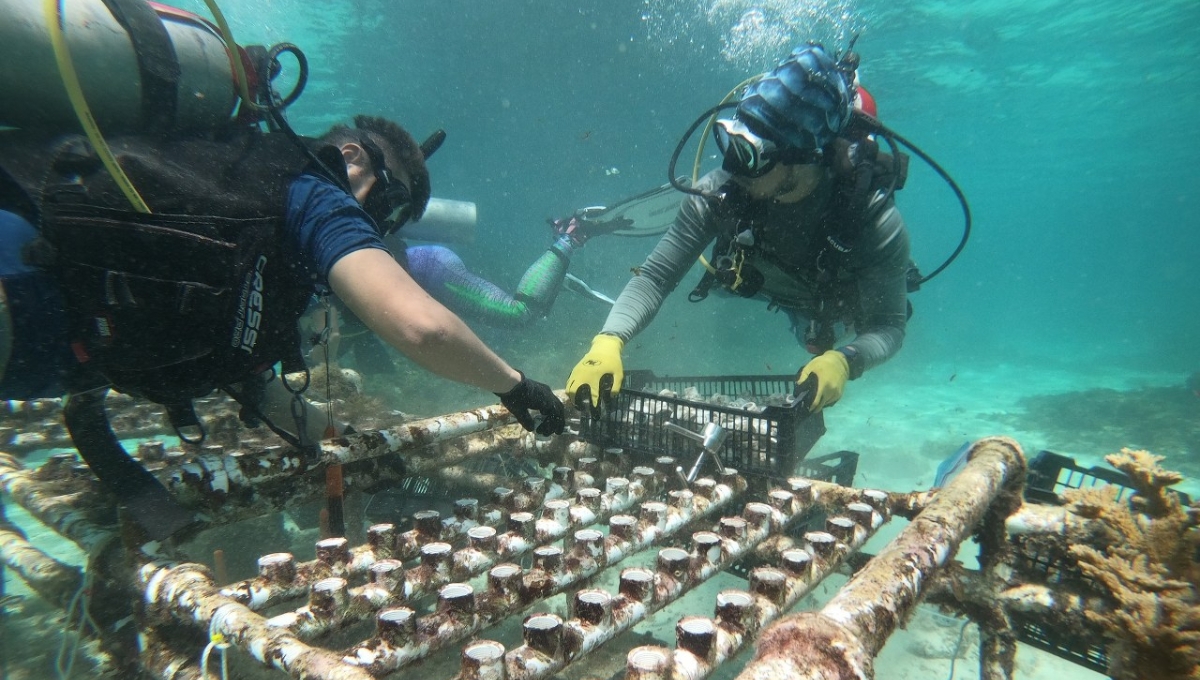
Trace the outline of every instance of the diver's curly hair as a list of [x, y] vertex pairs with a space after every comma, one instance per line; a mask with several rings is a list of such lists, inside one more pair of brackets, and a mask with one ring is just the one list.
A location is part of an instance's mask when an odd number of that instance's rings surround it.
[[391, 163], [396, 163], [405, 170], [411, 179], [410, 191], [413, 199], [412, 221], [418, 221], [423, 214], [431, 195], [430, 176], [419, 144], [408, 131], [393, 121], [378, 116], [358, 115], [353, 118], [354, 128], [342, 124], [336, 125], [320, 137], [322, 141], [330, 144], [339, 145], [351, 142], [361, 142], [364, 134], [383, 150]]

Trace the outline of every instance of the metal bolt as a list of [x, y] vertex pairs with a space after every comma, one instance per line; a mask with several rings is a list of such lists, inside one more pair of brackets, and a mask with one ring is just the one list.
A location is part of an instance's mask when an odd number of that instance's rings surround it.
[[530, 494], [539, 496], [544, 495], [546, 488], [546, 480], [541, 477], [530, 476], [525, 478], [522, 483], [522, 487], [524, 491]]
[[578, 467], [580, 471], [592, 474], [597, 471], [597, 459], [593, 457], [584, 457], [577, 460]]
[[630, 472], [630, 481], [641, 484], [644, 488], [651, 489], [655, 488], [656, 482], [656, 473], [654, 468], [646, 466], [636, 466]]

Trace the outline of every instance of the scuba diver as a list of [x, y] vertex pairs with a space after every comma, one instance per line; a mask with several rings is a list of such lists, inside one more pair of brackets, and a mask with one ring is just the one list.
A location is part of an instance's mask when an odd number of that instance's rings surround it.
[[[177, 431], [199, 426], [190, 400], [221, 388], [239, 400], [247, 423], [262, 422], [300, 446], [313, 447], [300, 394], [307, 385], [297, 323], [313, 293], [332, 293], [385, 341], [432, 373], [495, 393], [524, 427], [546, 435], [563, 431], [563, 405], [548, 386], [531, 380], [496, 355], [455, 315], [423, 291], [386, 248], [383, 237], [422, 215], [431, 193], [425, 150], [401, 126], [380, 117], [356, 116], [353, 127], [337, 125], [316, 141], [242, 125], [212, 136], [130, 134], [104, 141], [119, 165], [111, 170], [90, 140], [76, 134], [52, 137], [33, 130], [0, 131], [0, 284], [4, 301], [0, 308], [0, 399], [68, 396], [63, 415], [79, 453], [151, 539], [162, 540], [195, 523], [195, 518], [173, 502], [165, 488], [126, 453], [107, 422], [102, 400], [110, 387], [164, 404]], [[133, 187], [145, 210], [131, 209], [127, 185]], [[304, 375], [298, 387], [282, 377], [295, 372]], [[281, 379], [273, 380], [275, 363], [282, 362]], [[272, 401], [270, 391], [286, 395]]]
[[[688, 299], [702, 301], [715, 285], [735, 296], [765, 301], [769, 310], [784, 310], [798, 339], [815, 357], [805, 363], [795, 380], [811, 411], [818, 412], [841, 399], [846, 383], [897, 354], [903, 342], [910, 309], [907, 295], [920, 280], [910, 259], [909, 236], [892, 194], [904, 184], [908, 159], [893, 146], [891, 155], [879, 151], [873, 117], [855, 109], [866, 98], [855, 84], [856, 55], [849, 51], [841, 60], [815, 42], [796, 49], [771, 70], [747, 86], [736, 103], [714, 107], [698, 118], [681, 141], [668, 170], [671, 178], [682, 146], [703, 121], [732, 106], [734, 116], [716, 120], [712, 130], [723, 164], [688, 187], [671, 180], [686, 195], [671, 226], [620, 295], [588, 351], [568, 377], [567, 394], [596, 417], [623, 385], [622, 347], [649, 324], [669, 294], [710, 243], [715, 243], [705, 276]], [[842, 343], [847, 330], [855, 335]]]

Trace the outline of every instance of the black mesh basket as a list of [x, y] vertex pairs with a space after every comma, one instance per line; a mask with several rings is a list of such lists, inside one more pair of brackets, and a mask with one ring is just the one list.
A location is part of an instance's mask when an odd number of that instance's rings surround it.
[[719, 453], [723, 465], [737, 469], [743, 475], [781, 478], [804, 472], [796, 467], [825, 431], [822, 413], [811, 414], [798, 400], [784, 406], [773, 405], [754, 410], [685, 399], [681, 396], [659, 395], [664, 389], [682, 395], [687, 388], [694, 387], [706, 397], [718, 394], [752, 401], [774, 395], [791, 395], [795, 384], [794, 376], [657, 377], [651, 372], [634, 370], [626, 373], [623, 388], [616, 397], [614, 408], [606, 409], [599, 420], [584, 416], [581, 421], [580, 438], [602, 447], [619, 447], [632, 454], [652, 457], [671, 456], [681, 460], [695, 459], [700, 449], [697, 442], [666, 429], [663, 424], [669, 421], [697, 432], [708, 422], [717, 422], [729, 433]]

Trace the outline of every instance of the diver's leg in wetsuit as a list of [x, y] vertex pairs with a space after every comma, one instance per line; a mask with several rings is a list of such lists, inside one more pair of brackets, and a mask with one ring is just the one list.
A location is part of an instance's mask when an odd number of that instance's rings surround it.
[[104, 406], [104, 398], [108, 390], [102, 388], [74, 393], [67, 398], [64, 408], [65, 424], [81, 456], [107, 489], [117, 497], [119, 504], [145, 532], [150, 539], [161, 541], [199, 522], [192, 514], [177, 504], [165, 487], [139, 463], [131, 458], [111, 429]]

